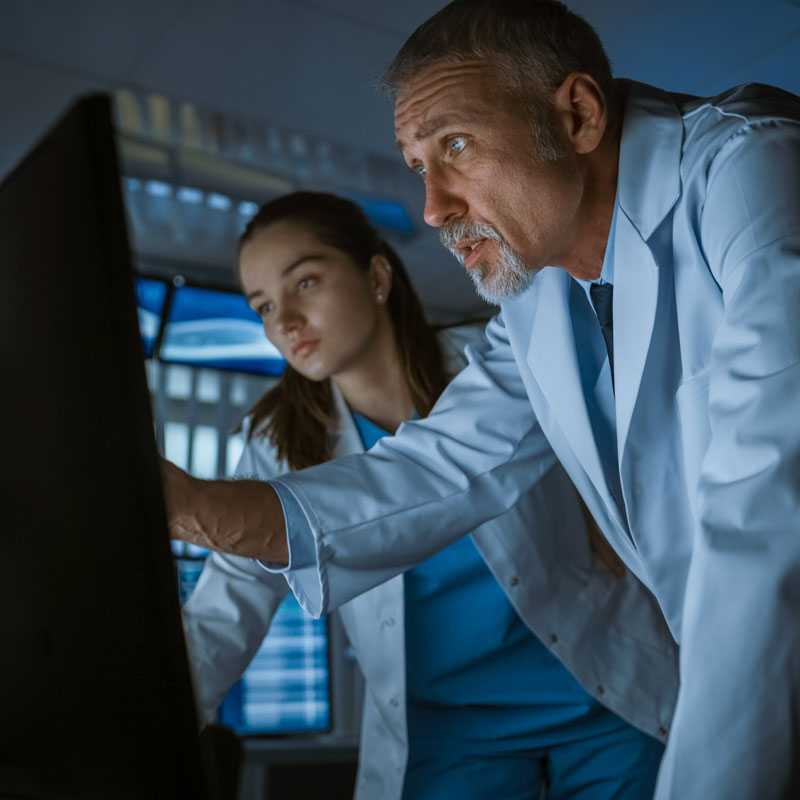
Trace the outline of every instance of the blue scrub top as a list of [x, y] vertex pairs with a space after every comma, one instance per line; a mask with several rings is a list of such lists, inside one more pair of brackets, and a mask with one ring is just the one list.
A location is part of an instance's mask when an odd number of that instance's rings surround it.
[[[597, 711], [599, 705], [557, 659], [523, 623], [483, 559], [469, 535], [407, 572], [404, 577], [407, 696], [409, 740], [413, 741], [415, 728], [449, 738], [494, 740], [521, 737], [532, 747], [541, 733], [546, 744], [554, 744], [562, 729], [567, 738], [567, 728], [579, 719]], [[387, 433], [359, 414], [351, 412], [366, 450]]]

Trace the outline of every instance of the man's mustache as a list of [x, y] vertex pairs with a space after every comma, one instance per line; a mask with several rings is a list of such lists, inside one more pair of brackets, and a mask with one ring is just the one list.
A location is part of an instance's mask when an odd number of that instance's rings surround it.
[[463, 220], [459, 221], [446, 222], [440, 227], [439, 234], [441, 243], [455, 255], [459, 260], [463, 261], [463, 253], [454, 248], [456, 243], [466, 239], [491, 239], [504, 246], [505, 241], [492, 225], [485, 223], [477, 223]]

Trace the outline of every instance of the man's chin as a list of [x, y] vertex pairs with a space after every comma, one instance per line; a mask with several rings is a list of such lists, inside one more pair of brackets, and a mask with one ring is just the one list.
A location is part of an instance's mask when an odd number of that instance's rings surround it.
[[536, 270], [500, 269], [493, 270], [482, 264], [477, 264], [468, 273], [478, 295], [489, 304], [496, 305], [501, 305], [518, 297], [528, 289], [536, 275]]

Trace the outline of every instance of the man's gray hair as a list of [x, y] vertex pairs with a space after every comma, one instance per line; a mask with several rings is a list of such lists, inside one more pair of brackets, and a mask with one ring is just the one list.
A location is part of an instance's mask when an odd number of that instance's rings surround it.
[[[598, 35], [586, 21], [556, 0], [454, 0], [421, 25], [406, 42], [380, 79], [380, 86], [390, 98], [396, 99], [397, 93], [427, 67], [442, 61], [465, 62], [484, 59], [496, 67], [498, 78], [511, 97], [529, 117], [538, 145], [545, 150], [560, 151], [560, 144], [554, 139], [550, 117], [550, 109], [554, 92], [569, 74], [576, 71], [588, 73], [595, 79], [610, 102], [615, 95], [610, 63]], [[549, 157], [556, 157], [558, 152], [551, 152]]]

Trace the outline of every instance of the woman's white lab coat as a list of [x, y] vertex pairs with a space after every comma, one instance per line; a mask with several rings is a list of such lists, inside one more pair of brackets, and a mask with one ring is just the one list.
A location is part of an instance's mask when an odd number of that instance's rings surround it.
[[[618, 579], [593, 555], [575, 490], [558, 464], [513, 509], [471, 533], [479, 551], [522, 619], [576, 677], [588, 692], [629, 722], [663, 741], [666, 737], [678, 688], [677, 650], [652, 595], [629, 573]], [[343, 605], [338, 611], [366, 681], [356, 800], [400, 800], [407, 753], [405, 697], [404, 604], [402, 576], [397, 576]], [[282, 575], [268, 572], [256, 561], [215, 553], [209, 557], [195, 592], [184, 607], [184, 624], [202, 713], [209, 718], [257, 651], [279, 604], [290, 589]], [[236, 472], [238, 476], [268, 479], [287, 471], [267, 439], [257, 436], [246, 445]], [[361, 439], [341, 395], [335, 392], [337, 429], [331, 432], [336, 457], [362, 451]], [[465, 332], [451, 332], [443, 339], [453, 373], [465, 362], [460, 351]]]

